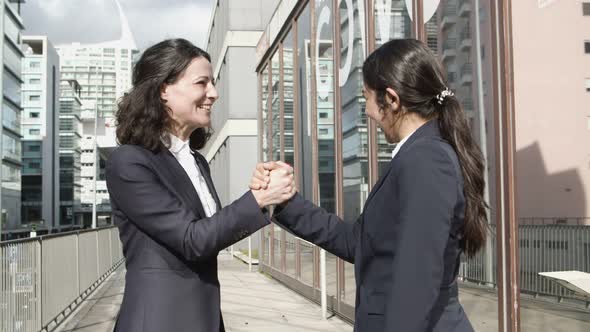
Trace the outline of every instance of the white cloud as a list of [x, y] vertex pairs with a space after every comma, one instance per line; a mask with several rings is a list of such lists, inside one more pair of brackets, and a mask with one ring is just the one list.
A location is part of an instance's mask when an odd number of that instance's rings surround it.
[[[167, 9], [143, 8], [127, 13], [131, 26], [142, 26], [139, 33], [135, 33], [135, 37], [139, 43], [147, 46], [158, 42], [167, 38], [184, 38], [194, 43], [198, 46], [202, 46], [207, 33], [211, 13], [211, 9], [197, 4], [187, 4], [183, 6], [168, 7]], [[151, 24], [145, 24], [145, 22], [151, 22]]]
[[66, 0], [43, 0], [38, 3], [39, 8], [49, 16], [53, 18], [60, 18], [64, 17], [65, 13], [64, 8], [64, 3], [68, 1]]
[[[23, 6], [23, 18], [26, 29], [23, 34], [31, 35], [36, 34], [47, 35], [54, 45], [75, 42], [85, 43], [106, 41], [118, 38], [120, 34], [120, 23], [115, 0], [39, 0], [26, 2]], [[119, 0], [128, 19], [130, 27], [139, 47], [143, 48], [167, 38], [178, 37], [185, 38], [202, 47], [207, 32], [210, 19], [212, 0]]]

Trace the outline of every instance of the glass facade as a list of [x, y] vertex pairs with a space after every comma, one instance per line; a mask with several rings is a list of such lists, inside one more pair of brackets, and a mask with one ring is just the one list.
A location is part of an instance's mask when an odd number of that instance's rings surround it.
[[[538, 57], [554, 65], [546, 66], [553, 76], [542, 74], [540, 61], [536, 61], [537, 67], [525, 64], [536, 57], [534, 44], [526, 34], [552, 34], [543, 27], [544, 7], [512, 1], [512, 17], [504, 12], [503, 1], [451, 0], [434, 1], [418, 0], [311, 0], [297, 2], [291, 19], [273, 25], [283, 27], [262, 49], [258, 67], [262, 160], [283, 160], [294, 166], [299, 193], [349, 223], [357, 222], [371, 188], [390, 160], [394, 145], [387, 144], [383, 134], [366, 116], [363, 93], [362, 64], [369, 53], [390, 39], [418, 38], [429, 46], [443, 66], [449, 87], [460, 101], [472, 135], [485, 157], [485, 198], [489, 206], [490, 233], [487, 246], [472, 258], [463, 257], [459, 269], [460, 299], [475, 329], [510, 330], [520, 319], [523, 330], [537, 331], [558, 324], [550, 320], [568, 312], [558, 320], [569, 330], [590, 328], [586, 320], [588, 301], [581, 295], [539, 274], [548, 271], [590, 271], [590, 218], [585, 218], [590, 201], [584, 192], [590, 188], [587, 170], [589, 152], [585, 144], [577, 150], [578, 157], [567, 157], [552, 141], [578, 146], [589, 139], [587, 109], [558, 115], [555, 111], [563, 108], [559, 101], [542, 103], [536, 86], [552, 92], [552, 79], [575, 82], [558, 90], [572, 99], [568, 110], [589, 104], [590, 96], [583, 86], [588, 73], [580, 74], [581, 52], [576, 53], [576, 65], [562, 68], [549, 44], [543, 47], [544, 53]], [[261, 248], [261, 269], [318, 302], [320, 294], [320, 249], [272, 224], [265, 228]], [[336, 313], [354, 320], [355, 284], [353, 265], [326, 254], [327, 302]], [[575, 140], [551, 132], [551, 125], [574, 135]], [[511, 38], [505, 39], [502, 33], [517, 16]], [[529, 28], [523, 26], [529, 11], [536, 19]], [[568, 302], [567, 306], [547, 305], [558, 300]], [[520, 287], [520, 295], [512, 296], [514, 287]], [[544, 150], [553, 152], [557, 157], [542, 154]], [[565, 169], [551, 174], [550, 167]], [[540, 115], [542, 122], [530, 121]], [[572, 120], [574, 112], [581, 120]], [[517, 235], [519, 242], [511, 242]]]
[[81, 209], [82, 189], [81, 176], [81, 138], [81, 112], [80, 87], [76, 81], [68, 80], [70, 81], [62, 80], [60, 84], [61, 89], [60, 92], [59, 141], [60, 197], [60, 226], [69, 225], [74, 225], [83, 222], [76, 216]]

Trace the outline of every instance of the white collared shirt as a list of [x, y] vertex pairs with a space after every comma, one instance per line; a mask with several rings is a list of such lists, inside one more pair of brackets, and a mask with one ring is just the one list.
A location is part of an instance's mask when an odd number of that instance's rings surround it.
[[170, 145], [169, 150], [178, 161], [189, 177], [198, 195], [204, 209], [207, 217], [211, 217], [217, 210], [216, 203], [200, 170], [195, 160], [194, 153], [190, 148], [189, 141], [183, 141], [170, 133]]
[[412, 136], [415, 131], [414, 131], [408, 135], [398, 143], [396, 145], [393, 151], [392, 152], [392, 159], [398, 154], [403, 144]]

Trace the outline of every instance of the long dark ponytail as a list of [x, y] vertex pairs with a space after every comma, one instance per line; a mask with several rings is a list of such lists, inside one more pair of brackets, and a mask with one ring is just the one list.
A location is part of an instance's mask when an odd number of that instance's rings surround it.
[[464, 112], [457, 98], [450, 94], [441, 100], [437, 98], [448, 86], [441, 67], [432, 51], [423, 43], [414, 39], [400, 39], [387, 42], [370, 55], [363, 64], [363, 77], [365, 85], [376, 92], [378, 104], [386, 111], [388, 106], [385, 100], [386, 88], [390, 87], [398, 94], [402, 108], [407, 112], [414, 112], [427, 119], [437, 119], [443, 137], [454, 149], [458, 156], [464, 181], [464, 192], [466, 201], [464, 234], [462, 246], [464, 250], [470, 257], [485, 245], [487, 233], [487, 205], [484, 199], [485, 182], [484, 177], [485, 167], [483, 155], [473, 138]]

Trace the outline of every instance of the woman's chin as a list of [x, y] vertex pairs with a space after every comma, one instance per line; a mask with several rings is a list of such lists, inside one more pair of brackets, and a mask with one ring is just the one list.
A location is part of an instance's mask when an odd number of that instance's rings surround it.
[[210, 126], [211, 124], [211, 118], [208, 116], [204, 116], [199, 118], [199, 120], [194, 122], [194, 126], [197, 128], [205, 128]]

